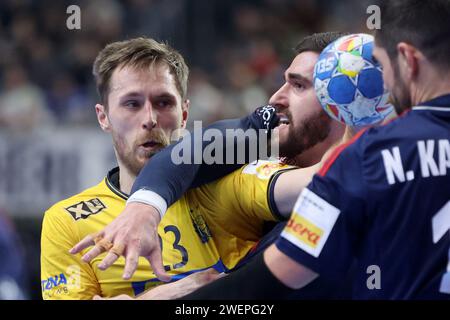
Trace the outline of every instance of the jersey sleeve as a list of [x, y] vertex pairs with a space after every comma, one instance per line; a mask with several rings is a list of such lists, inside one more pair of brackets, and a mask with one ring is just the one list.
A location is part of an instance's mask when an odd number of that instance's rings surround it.
[[240, 215], [242, 219], [251, 223], [257, 221], [276, 221], [280, 220], [281, 215], [279, 215], [274, 204], [273, 197], [273, 186], [279, 174], [287, 170], [295, 169], [295, 167], [290, 166], [274, 161], [264, 161], [260, 160], [248, 165], [247, 165], [210, 185], [209, 188], [211, 192], [222, 194], [217, 205], [237, 215]]
[[72, 255], [67, 251], [80, 240], [75, 230], [71, 226], [72, 222], [69, 216], [65, 222], [65, 216], [57, 210], [50, 210], [45, 213], [43, 221], [41, 239], [41, 287], [43, 299], [48, 300], [67, 300], [92, 299], [94, 295], [101, 293], [99, 286], [94, 273], [89, 264], [85, 263], [81, 259], [82, 254]]
[[294, 207], [291, 217], [276, 244], [281, 251], [299, 263], [309, 268], [331, 282], [335, 282], [344, 277], [357, 253], [358, 245], [363, 234], [367, 218], [365, 217], [366, 207], [365, 197], [366, 187], [364, 183], [362, 157], [356, 144], [337, 149], [308, 186], [301, 194]]

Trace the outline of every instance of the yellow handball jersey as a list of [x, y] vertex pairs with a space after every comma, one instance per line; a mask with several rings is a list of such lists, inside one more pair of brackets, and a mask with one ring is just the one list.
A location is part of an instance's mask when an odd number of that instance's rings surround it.
[[[178, 201], [169, 208], [160, 223], [158, 231], [162, 244], [163, 261], [167, 272], [175, 281], [189, 274], [213, 267], [220, 272], [234, 267], [250, 250], [262, 236], [264, 221], [276, 221], [276, 208], [272, 205], [273, 181], [280, 172], [292, 168], [277, 162], [259, 161], [242, 168], [217, 181], [189, 191]], [[41, 282], [43, 299], [90, 299], [96, 294], [105, 297], [112, 297], [121, 294], [135, 296], [152, 287], [161, 284], [153, 273], [147, 260], [141, 257], [136, 272], [130, 280], [123, 280], [122, 275], [125, 263], [124, 257], [120, 257], [111, 267], [102, 272], [97, 266], [107, 253], [101, 254], [89, 263], [85, 263], [80, 259], [90, 248], [76, 255], [69, 254], [69, 249], [86, 236], [100, 231], [110, 223], [123, 211], [128, 196], [120, 191], [118, 182], [119, 172], [117, 167], [109, 172], [106, 178], [99, 184], [52, 206], [44, 215], [41, 239]]]

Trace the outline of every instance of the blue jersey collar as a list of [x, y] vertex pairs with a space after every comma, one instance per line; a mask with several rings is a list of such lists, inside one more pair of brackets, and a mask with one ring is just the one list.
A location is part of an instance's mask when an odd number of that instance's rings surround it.
[[[450, 94], [446, 94], [424, 102], [420, 103], [417, 107], [426, 106], [427, 107], [450, 107]], [[416, 107], [413, 107], [414, 110]]]

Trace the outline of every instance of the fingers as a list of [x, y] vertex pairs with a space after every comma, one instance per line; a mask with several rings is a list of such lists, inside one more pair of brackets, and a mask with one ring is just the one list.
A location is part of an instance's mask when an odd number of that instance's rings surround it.
[[101, 270], [105, 270], [111, 266], [120, 256], [118, 255], [114, 252], [110, 251], [97, 267]]
[[[109, 252], [106, 257], [102, 260], [98, 267], [99, 267], [100, 270], [105, 270], [111, 266], [120, 256], [122, 256], [125, 250], [125, 245], [118, 243], [119, 244], [115, 244], [108, 250]], [[107, 247], [104, 248], [107, 249]]]
[[107, 239], [100, 236], [98, 236], [94, 238], [94, 242], [96, 243], [93, 249], [92, 249], [83, 256], [82, 259], [85, 262], [89, 262], [94, 258], [100, 254], [104, 252], [110, 251], [113, 247], [113, 243]]
[[94, 234], [90, 234], [84, 238], [73, 247], [69, 250], [70, 255], [71, 254], [75, 254], [80, 252], [84, 249], [94, 245], [95, 243], [94, 239], [98, 235]]
[[93, 259], [102, 253], [106, 251], [105, 248], [98, 244], [97, 244], [82, 257], [82, 260], [87, 263], [91, 262], [92, 258]]
[[126, 261], [123, 275], [123, 279], [125, 280], [129, 280], [137, 269], [139, 254], [139, 250], [137, 245], [134, 245], [130, 243], [128, 248], [127, 249]]
[[171, 278], [166, 272], [163, 266], [162, 257], [160, 246], [156, 246], [156, 248], [151, 252], [150, 256], [145, 257], [149, 262], [154, 272], [160, 281], [166, 282], [170, 282]]
[[[157, 277], [162, 281], [170, 281], [170, 277], [166, 273], [163, 267], [161, 253], [161, 249], [158, 243], [157, 227], [160, 218], [159, 214], [155, 215], [145, 211], [142, 204], [132, 204], [124, 209], [121, 215], [103, 230], [96, 234], [88, 235], [69, 251], [73, 254], [81, 252], [85, 253], [82, 258], [84, 262], [89, 263], [101, 254], [110, 251], [104, 257], [98, 266], [100, 270], [105, 270], [117, 261], [118, 258], [125, 252], [126, 263], [123, 275], [123, 279], [127, 280], [131, 278], [137, 268], [139, 256], [145, 256], [150, 263]], [[143, 206], [148, 210], [148, 205]], [[90, 250], [84, 250], [90, 246]], [[125, 213], [127, 210], [132, 212]]]

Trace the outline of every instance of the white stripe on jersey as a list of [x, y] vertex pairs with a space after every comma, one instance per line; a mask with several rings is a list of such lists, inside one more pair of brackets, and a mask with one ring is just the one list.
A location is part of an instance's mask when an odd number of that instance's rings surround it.
[[422, 106], [416, 106], [411, 108], [413, 109], [411, 110], [430, 110], [441, 111], [445, 111], [450, 112], [450, 108], [446, 107], [440, 107]]

